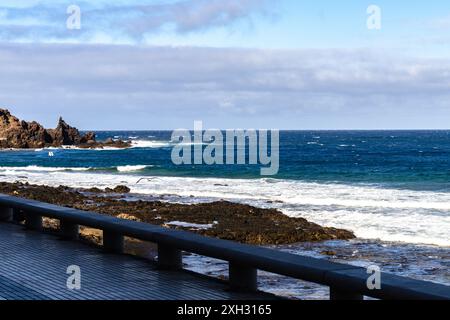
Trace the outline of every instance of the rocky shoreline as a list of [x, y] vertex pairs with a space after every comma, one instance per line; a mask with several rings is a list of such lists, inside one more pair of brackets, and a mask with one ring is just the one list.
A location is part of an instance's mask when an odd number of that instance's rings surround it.
[[192, 204], [192, 205], [154, 201], [133, 200], [128, 194], [129, 190], [126, 186], [118, 186], [113, 189], [76, 189], [63, 186], [57, 187], [42, 186], [19, 182], [12, 183], [0, 182], [0, 193], [7, 194], [73, 208], [114, 216], [119, 218], [139, 221], [171, 228], [186, 230], [207, 236], [236, 241], [243, 243], [261, 245], [277, 245], [330, 240], [346, 240], [355, 238], [354, 234], [348, 230], [324, 227], [301, 218], [291, 218], [274, 209], [262, 209], [247, 205], [221, 201], [209, 203]]
[[74, 146], [81, 148], [102, 148], [106, 147], [123, 148], [131, 147], [131, 142], [127, 141], [109, 139], [105, 141], [101, 142], [96, 141], [96, 136], [94, 132], [88, 132], [83, 135], [76, 128], [69, 125], [60, 117], [56, 129], [46, 129], [40, 124], [34, 121], [28, 122], [21, 120], [14, 116], [6, 109], [0, 109], [0, 149], [31, 149], [51, 147]]

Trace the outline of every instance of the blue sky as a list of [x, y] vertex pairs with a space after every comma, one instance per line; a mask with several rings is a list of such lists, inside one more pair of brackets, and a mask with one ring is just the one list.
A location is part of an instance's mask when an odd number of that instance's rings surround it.
[[[3, 27], [0, 34], [4, 40], [16, 42], [60, 42], [150, 45], [267, 48], [277, 49], [284, 48], [296, 49], [303, 48], [355, 48], [368, 47], [417, 50], [432, 55], [443, 55], [448, 47], [450, 24], [450, 4], [444, 0], [436, 0], [430, 3], [424, 1], [388, 0], [369, 1], [363, 0], [340, 1], [322, 0], [311, 1], [293, 0], [168, 0], [77, 1], [55, 0], [50, 1], [28, 0], [17, 1], [5, 0], [0, 6], [0, 23]], [[66, 8], [71, 4], [79, 5], [82, 15], [82, 29], [75, 31], [66, 30]], [[382, 13], [382, 29], [378, 31], [369, 31], [366, 26], [367, 15], [366, 10], [371, 3], [379, 6]], [[428, 42], [425, 49], [422, 41]]]
[[[206, 127], [256, 127], [290, 129], [338, 129], [449, 128], [450, 110], [450, 3], [446, 1], [369, 1], [231, 0], [75, 1], [3, 0], [0, 5], [0, 104], [26, 119], [36, 119], [51, 127], [60, 114], [83, 129], [157, 129], [191, 127], [194, 120], [203, 120]], [[75, 3], [81, 10], [81, 30], [70, 30], [66, 28], [67, 7]], [[381, 11], [381, 30], [368, 30], [367, 23], [369, 5], [377, 5]]]

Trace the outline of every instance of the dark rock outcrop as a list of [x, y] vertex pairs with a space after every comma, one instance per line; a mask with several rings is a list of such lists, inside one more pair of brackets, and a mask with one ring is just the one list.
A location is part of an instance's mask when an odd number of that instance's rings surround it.
[[28, 122], [21, 120], [14, 116], [6, 109], [0, 109], [0, 148], [19, 148], [23, 149], [30, 148], [58, 147], [65, 146], [76, 146], [86, 148], [101, 148], [104, 146], [123, 148], [130, 147], [130, 142], [118, 141], [97, 142], [96, 137], [94, 132], [89, 132], [83, 135], [75, 128], [70, 126], [60, 117], [56, 129], [46, 129], [36, 121]]
[[119, 193], [123, 194], [128, 193], [130, 192], [130, 188], [126, 187], [128, 186], [121, 185], [119, 185], [112, 189], [110, 188], [106, 188], [105, 191], [107, 193]]
[[[190, 231], [212, 237], [259, 245], [276, 245], [289, 244], [301, 242], [354, 239], [355, 235], [350, 231], [328, 227], [324, 227], [301, 218], [290, 217], [275, 209], [269, 209], [259, 208], [247, 205], [222, 201], [189, 205], [162, 201], [149, 201], [143, 200], [131, 201], [128, 197], [116, 193], [129, 191], [127, 186], [119, 186], [113, 189], [103, 190], [97, 188], [93, 189], [75, 189], [64, 186], [54, 187], [33, 185], [26, 183], [14, 183], [0, 182], [0, 193], [9, 194], [25, 198], [37, 200], [63, 206], [114, 216], [129, 215], [142, 222]], [[211, 225], [210, 228], [185, 227], [169, 224], [174, 221], [180, 221], [193, 224]]]
[[[54, 146], [67, 145], [77, 145], [83, 142], [87, 141], [85, 136], [81, 136], [80, 132], [76, 128], [69, 126], [60, 116], [57, 127], [56, 129], [51, 129], [47, 130], [52, 138]], [[93, 133], [89, 133], [90, 135]]]
[[36, 122], [28, 122], [22, 121], [10, 114], [9, 110], [0, 109], [0, 147], [5, 148], [39, 148], [51, 143], [52, 142], [52, 138], [47, 131], [41, 125]]

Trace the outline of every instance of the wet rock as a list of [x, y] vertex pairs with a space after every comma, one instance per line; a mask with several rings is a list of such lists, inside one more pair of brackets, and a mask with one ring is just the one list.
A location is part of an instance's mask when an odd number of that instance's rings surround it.
[[89, 132], [85, 134], [83, 138], [82, 136], [81, 143], [89, 143], [87, 144], [94, 142], [95, 144], [96, 138], [96, 134], [93, 132]]
[[334, 251], [329, 250], [325, 250], [319, 253], [322, 255], [331, 256], [335, 256], [338, 254]]
[[190, 231], [207, 236], [237, 241], [244, 243], [263, 245], [273, 245], [330, 240], [345, 240], [355, 238], [354, 234], [348, 230], [324, 227], [301, 218], [295, 218], [289, 217], [277, 210], [257, 208], [247, 205], [221, 201], [210, 203], [203, 203], [191, 205], [156, 201], [131, 201], [115, 196], [105, 196], [105, 192], [97, 195], [90, 188], [91, 194], [84, 193], [77, 190], [65, 187], [54, 188], [46, 186], [26, 185], [20, 182], [14, 183], [0, 182], [0, 193], [11, 194], [17, 192], [18, 196], [82, 210], [95, 212], [112, 216], [125, 214], [144, 222], [160, 226], [169, 221], [179, 221], [198, 224], [211, 224], [211, 228]]
[[130, 190], [127, 186], [121, 185], [119, 185], [114, 188], [108, 188], [110, 187], [105, 188], [102, 192], [107, 193], [129, 193], [130, 191]]
[[127, 188], [129, 187], [122, 185], [118, 185], [120, 186], [117, 186], [112, 190], [116, 193], [128, 193], [130, 192], [130, 188]]

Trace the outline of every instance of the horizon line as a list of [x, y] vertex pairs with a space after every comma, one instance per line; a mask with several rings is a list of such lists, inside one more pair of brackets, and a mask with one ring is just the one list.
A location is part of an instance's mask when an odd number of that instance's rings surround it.
[[[224, 128], [226, 129], [219, 128], [218, 130], [226, 131], [227, 130], [277, 130], [281, 132], [283, 131], [300, 132], [317, 131], [328, 132], [351, 131], [358, 131], [362, 132], [379, 131], [379, 132], [386, 131], [399, 131], [397, 132], [406, 131], [450, 131], [450, 128], [444, 129], [423, 128], [421, 129], [416, 128], [404, 129], [350, 129], [280, 129], [270, 128], [272, 129], [264, 128]], [[78, 129], [79, 131], [86, 132], [92, 131], [95, 132], [120, 131], [131, 131], [135, 132], [156, 131], [163, 131], [170, 132], [181, 129], [193, 131], [195, 129], [189, 128], [178, 128], [174, 129]], [[211, 129], [218, 129], [216, 128], [206, 128], [208, 129], [203, 129], [203, 131]]]

